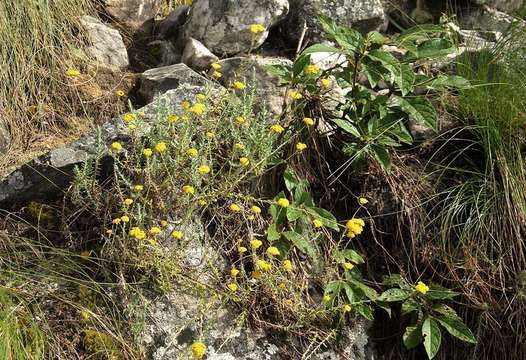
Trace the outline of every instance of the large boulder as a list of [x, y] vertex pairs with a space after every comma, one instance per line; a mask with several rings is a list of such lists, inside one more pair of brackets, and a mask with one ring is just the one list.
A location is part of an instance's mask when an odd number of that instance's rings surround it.
[[[200, 41], [213, 52], [219, 55], [224, 54], [235, 54], [259, 47], [267, 38], [269, 28], [277, 23], [287, 15], [289, 8], [288, 0], [240, 0], [236, 1], [228, 0], [195, 0], [191, 9], [188, 21], [185, 26], [184, 37], [192, 37]], [[266, 30], [255, 34], [249, 31], [250, 24], [262, 24]]]
[[522, 9], [525, 4], [524, 0], [473, 0], [473, 2], [482, 5], [487, 5], [491, 7], [510, 14], [514, 13]]
[[147, 21], [154, 18], [159, 11], [164, 1], [162, 0], [104, 0], [104, 4], [105, 10], [119, 22], [133, 29], [138, 29]]
[[110, 66], [125, 67], [129, 65], [128, 54], [121, 35], [119, 31], [101, 22], [100, 20], [90, 16], [82, 16], [81, 22], [86, 31], [90, 44], [87, 48], [88, 53], [98, 61], [99, 63]]
[[383, 6], [381, 0], [291, 0], [290, 4], [291, 8], [288, 19], [284, 25], [284, 32], [290, 40], [295, 43], [300, 39], [304, 26], [307, 26], [304, 43], [320, 42], [324, 37], [324, 33], [322, 28], [317, 19], [319, 15], [326, 15], [341, 25], [349, 26], [364, 33], [374, 30], [379, 30], [385, 22], [385, 15]]
[[489, 7], [487, 6], [479, 6], [481, 7], [472, 8], [461, 13], [458, 17], [459, 25], [462, 29], [487, 31], [506, 32], [512, 25], [515, 21], [513, 17], [505, 13]]
[[210, 68], [211, 64], [217, 62], [219, 59], [199, 41], [192, 38], [189, 38], [187, 41], [183, 52], [181, 61], [187, 65], [191, 68], [197, 71], [201, 71], [206, 70]]
[[158, 39], [175, 39], [179, 33], [187, 19], [190, 7], [186, 5], [182, 5], [173, 10], [168, 16], [161, 21], [158, 26], [157, 35]]

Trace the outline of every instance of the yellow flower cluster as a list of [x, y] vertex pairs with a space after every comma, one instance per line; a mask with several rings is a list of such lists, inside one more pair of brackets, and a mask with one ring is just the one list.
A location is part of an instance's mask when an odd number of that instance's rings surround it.
[[238, 81], [234, 81], [232, 84], [232, 87], [237, 90], [243, 90], [247, 87], [246, 86], [243, 82]]
[[315, 228], [321, 228], [323, 225], [322, 221], [318, 219], [314, 219], [312, 222], [312, 223]]
[[206, 351], [206, 346], [203, 342], [197, 341], [199, 342], [195, 342], [191, 345], [191, 349], [193, 356], [200, 359], [201, 358], [205, 355]]
[[69, 77], [73, 77], [72, 78], [80, 76], [80, 74], [81, 74], [79, 70], [74, 68], [69, 68], [66, 72], [65, 74]]
[[320, 81], [323, 87], [325, 88], [329, 88], [331, 86], [332, 82], [331, 80], [327, 79], [321, 79]]
[[229, 206], [229, 210], [233, 212], [238, 212], [242, 209], [237, 204], [233, 203]]
[[128, 123], [136, 119], [136, 115], [133, 113], [128, 113], [123, 116], [123, 121], [127, 123]]
[[290, 272], [294, 271], [293, 270], [293, 266], [291, 261], [287, 259], [285, 260], [283, 260], [282, 265], [285, 271]]
[[116, 91], [115, 95], [118, 97], [124, 97], [125, 95], [124, 91], [120, 90]]
[[186, 153], [189, 157], [194, 157], [198, 156], [198, 150], [195, 148], [191, 148], [187, 150]]
[[269, 246], [271, 247], [268, 247], [266, 253], [270, 256], [279, 256], [281, 254], [278, 248], [273, 246]]
[[143, 151], [143, 155], [147, 157], [148, 157], [152, 156], [153, 152], [152, 149], [148, 148], [145, 148]]
[[257, 259], [259, 260], [256, 260], [256, 268], [260, 270], [268, 272], [269, 271], [272, 269], [272, 265], [266, 261], [261, 259]]
[[160, 153], [166, 151], [167, 147], [166, 143], [162, 142], [158, 142], [154, 147], [154, 150]]
[[292, 98], [292, 99], [297, 100], [301, 99], [303, 97], [302, 94], [297, 91], [293, 90], [294, 91], [289, 91], [288, 95]]
[[367, 204], [369, 203], [367, 202], [369, 202], [367, 198], [361, 197], [358, 199], [358, 203], [363, 206]]
[[284, 198], [281, 198], [277, 200], [277, 204], [281, 207], [283, 208], [287, 208], [290, 204], [288, 199]]
[[130, 236], [138, 240], [142, 240], [142, 239], [146, 238], [146, 232], [142, 230], [138, 227], [132, 227], [130, 231], [129, 232], [129, 236]]
[[122, 145], [118, 142], [114, 142], [111, 144], [111, 148], [114, 150], [118, 151], [122, 150]]
[[319, 73], [320, 72], [320, 68], [317, 66], [313, 64], [309, 64], [311, 65], [306, 66], [304, 70], [304, 73], [308, 75], [315, 75]]
[[419, 281], [415, 287], [415, 290], [420, 293], [422, 294], [426, 294], [429, 290], [429, 288], [426, 284], [421, 281]]
[[307, 126], [311, 126], [315, 124], [314, 120], [313, 119], [308, 117], [304, 117], [303, 120], [303, 121]]
[[249, 165], [250, 161], [247, 157], [241, 157], [239, 160], [239, 161], [242, 166], [246, 166]]
[[305, 143], [299, 142], [296, 145], [296, 150], [299, 152], [301, 152], [307, 148], [307, 145]]
[[249, 28], [250, 32], [255, 34], [265, 32], [266, 30], [266, 29], [263, 25], [259, 24], [252, 24], [248, 26], [250, 27]]
[[182, 187], [182, 191], [185, 193], [190, 194], [194, 194], [195, 190], [193, 186], [189, 185], [185, 185]]
[[209, 166], [205, 164], [201, 165], [200, 165], [198, 169], [199, 173], [203, 174], [207, 174], [210, 173], [211, 170]]
[[206, 106], [204, 104], [200, 103], [197, 103], [188, 109], [189, 112], [199, 115], [203, 114], [206, 110]]
[[285, 130], [280, 124], [273, 124], [270, 128], [271, 131], [275, 133], [280, 134]]
[[262, 246], [262, 241], [260, 240], [254, 239], [250, 241], [251, 247], [255, 250]]
[[357, 218], [353, 218], [348, 221], [346, 225], [347, 233], [347, 237], [352, 238], [353, 238], [357, 235], [361, 234], [365, 225], [365, 223], [363, 219]]
[[182, 231], [178, 230], [174, 230], [171, 235], [174, 238], [178, 240], [181, 240], [183, 238], [184, 234]]

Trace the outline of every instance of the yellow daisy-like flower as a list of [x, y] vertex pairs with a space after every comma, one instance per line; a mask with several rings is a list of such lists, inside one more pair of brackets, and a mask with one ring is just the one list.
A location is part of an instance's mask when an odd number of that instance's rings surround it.
[[255, 220], [255, 216], [252, 214], [251, 214], [246, 218], [250, 221], [251, 221]]
[[292, 98], [292, 99], [297, 100], [301, 99], [303, 97], [302, 94], [297, 91], [293, 90], [294, 91], [289, 91], [288, 95]]
[[118, 225], [122, 221], [121, 218], [116, 218], [112, 220], [112, 224]]
[[278, 288], [284, 290], [282, 289], [286, 289], [286, 285], [283, 283], [279, 283], [278, 286]]
[[129, 122], [130, 122], [136, 119], [137, 118], [135, 114], [133, 113], [128, 113], [123, 116], [123, 121], [128, 123]]
[[307, 145], [305, 143], [299, 142], [296, 145], [296, 150], [300, 152], [306, 149], [307, 147]]
[[243, 253], [249, 250], [247, 248], [243, 246], [239, 246], [238, 248], [238, 252], [242, 254]]
[[174, 230], [171, 235], [174, 238], [178, 240], [181, 240], [183, 238], [184, 234], [182, 231], [178, 230]]
[[242, 116], [238, 116], [237, 118], [236, 116], [236, 122], [239, 124], [244, 124], [246, 121], [246, 117]]
[[228, 284], [227, 285], [228, 289], [232, 291], [233, 292], [237, 291], [238, 289], [238, 285], [235, 283], [230, 283]]
[[120, 90], [116, 91], [115, 95], [118, 97], [124, 97], [125, 95], [124, 91]]
[[293, 265], [291, 261], [287, 259], [285, 260], [283, 260], [282, 265], [283, 269], [288, 272], [292, 272], [293, 270]]
[[275, 133], [280, 134], [285, 130], [280, 124], [273, 124], [270, 128], [271, 131]]
[[237, 90], [243, 90], [247, 87], [246, 86], [243, 82], [238, 81], [234, 81], [232, 84], [232, 87]]
[[157, 235], [161, 233], [161, 229], [158, 227], [155, 226], [150, 228], [149, 232], [154, 235]]
[[136, 191], [140, 191], [144, 190], [144, 186], [142, 185], [134, 185], [133, 187], [132, 185], [132, 190]]
[[143, 151], [143, 155], [147, 157], [148, 157], [152, 156], [153, 152], [152, 149], [148, 148], [145, 148]]
[[415, 289], [418, 293], [425, 294], [429, 291], [429, 287], [424, 283], [421, 281], [419, 281], [415, 287]]
[[353, 264], [349, 262], [345, 262], [341, 265], [347, 270], [352, 270], [354, 268], [354, 264]]
[[191, 105], [189, 101], [185, 100], [181, 102], [181, 104], [184, 109], [189, 109]]
[[325, 295], [323, 298], [324, 303], [325, 302], [329, 302], [331, 301], [331, 297], [329, 295]]
[[163, 228], [168, 226], [169, 223], [167, 223], [169, 222], [165, 220], [161, 220], [160, 223], [161, 227], [163, 227]]
[[74, 68], [69, 68], [65, 73], [68, 77], [72, 77], [72, 78], [80, 76], [80, 74], [81, 74], [79, 70]]
[[142, 239], [146, 238], [146, 233], [138, 227], [132, 227], [132, 228], [129, 232], [129, 236], [133, 237], [138, 240], [142, 240]]
[[201, 101], [206, 99], [206, 95], [199, 93], [196, 95], [196, 97], [198, 100], [202, 100]]
[[210, 132], [206, 132], [206, 137], [210, 140], [214, 139], [215, 138], [215, 134], [214, 133], [209, 131]]
[[320, 81], [321, 85], [325, 88], [329, 88], [331, 86], [332, 82], [331, 80], [327, 79], [321, 79]]
[[193, 186], [189, 185], [185, 185], [182, 187], [182, 191], [185, 193], [190, 194], [194, 194], [195, 190]]
[[234, 267], [230, 270], [230, 276], [232, 277], [236, 277], [240, 272], [240, 270]]
[[218, 63], [212, 63], [211, 66], [213, 69], [217, 70], [221, 69], [222, 66]]
[[229, 210], [233, 212], [239, 212], [241, 210], [240, 206], [234, 203], [229, 206]]
[[251, 247], [256, 250], [257, 249], [262, 246], [262, 241], [260, 240], [254, 239], [250, 241]]
[[264, 260], [260, 259], [259, 258], [256, 262], [256, 268], [263, 271], [270, 271], [272, 267], [271, 264]]
[[351, 306], [347, 304], [343, 306], [344, 313], [345, 312], [350, 312], [352, 310], [352, 306]]
[[134, 124], [130, 124], [129, 126], [128, 124], [128, 128], [131, 130], [134, 130], [138, 127]]
[[107, 229], [106, 232], [106, 234], [111, 235], [113, 234], [113, 230], [111, 229]]
[[128, 216], [126, 215], [122, 215], [124, 216], [121, 216], [120, 220], [124, 223], [128, 223], [130, 220]]
[[141, 117], [145, 117], [145, 115], [146, 115], [144, 111], [140, 111], [142, 112], [139, 112], [139, 116]]
[[262, 212], [261, 208], [255, 205], [251, 207], [252, 212], [255, 214], [260, 214]]
[[209, 166], [204, 164], [202, 165], [200, 165], [198, 169], [199, 173], [204, 174], [206, 174], [210, 173], [211, 170]]
[[367, 202], [369, 202], [367, 198], [361, 197], [358, 199], [358, 203], [363, 206], [367, 204], [369, 203]]
[[346, 224], [347, 231], [348, 229], [347, 235], [349, 238], [353, 238], [357, 235], [361, 234], [365, 225], [365, 223], [362, 219], [356, 218], [354, 218], [349, 220]]
[[309, 64], [311, 65], [306, 66], [304, 70], [304, 73], [310, 75], [315, 75], [319, 73], [320, 72], [320, 68], [317, 66], [313, 64]]
[[169, 123], [173, 123], [177, 122], [178, 118], [178, 116], [174, 114], [171, 114], [167, 116], [167, 122]]
[[166, 151], [167, 147], [166, 143], [164, 142], [159, 142], [154, 146], [154, 150], [160, 153]]
[[249, 28], [250, 32], [255, 34], [265, 32], [266, 30], [265, 26], [264, 26], [261, 24], [254, 23], [254, 24], [249, 25]]
[[198, 202], [199, 205], [202, 206], [206, 205], [207, 203], [207, 201], [203, 199], [199, 199]]
[[247, 157], [241, 157], [239, 160], [239, 161], [242, 166], [246, 166], [249, 165], [250, 161]]
[[204, 104], [200, 103], [196, 103], [196, 104], [189, 108], [189, 111], [195, 114], [200, 115], [204, 112], [206, 111], [206, 107]]
[[234, 146], [234, 148], [238, 150], [242, 150], [245, 149], [245, 145], [244, 145], [240, 143], [235, 143]]
[[257, 271], [253, 271], [251, 275], [253, 279], [257, 280], [261, 278], [262, 274], [261, 272], [256, 270]]
[[191, 345], [191, 349], [193, 356], [200, 359], [201, 358], [205, 355], [206, 351], [206, 345], [202, 342], [201, 342], [197, 341], [199, 342], [195, 342]]
[[132, 205], [134, 201], [133, 199], [127, 198], [124, 200], [124, 204], [128, 206]]
[[271, 256], [279, 256], [281, 254], [278, 248], [273, 246], [271, 246], [267, 249], [266, 253]]
[[213, 78], [218, 79], [222, 77], [222, 73], [218, 71], [214, 71], [212, 74], [212, 76]]
[[278, 199], [277, 203], [280, 207], [285, 208], [287, 208], [290, 204], [288, 199], [284, 198], [279, 198], [281, 199]]
[[111, 148], [114, 150], [118, 151], [122, 150], [123, 147], [122, 146], [119, 142], [114, 142], [111, 144]]
[[304, 116], [303, 121], [307, 126], [311, 126], [315, 124], [315, 122], [312, 118], [306, 117], [305, 118]]
[[195, 148], [191, 148], [187, 150], [186, 153], [189, 157], [194, 157], [198, 156], [198, 150]]
[[321, 228], [323, 225], [322, 221], [318, 219], [314, 219], [312, 222], [312, 223], [315, 228]]

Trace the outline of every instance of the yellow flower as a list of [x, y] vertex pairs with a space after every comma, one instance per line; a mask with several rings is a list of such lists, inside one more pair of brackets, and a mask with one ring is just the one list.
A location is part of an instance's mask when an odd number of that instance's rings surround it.
[[246, 86], [243, 82], [238, 81], [234, 81], [232, 85], [233, 88], [237, 90], [243, 90], [247, 87]]
[[262, 241], [255, 239], [254, 239], [250, 241], [251, 247], [255, 250], [262, 246]]
[[222, 75], [219, 71], [215, 71], [212, 73], [212, 77], [216, 79], [218, 79], [222, 77]]
[[202, 199], [199, 199], [198, 202], [199, 205], [203, 206], [207, 204], [206, 200]]
[[369, 202], [367, 198], [361, 197], [358, 199], [358, 203], [363, 206], [364, 205], [368, 204], [368, 202]]
[[200, 103], [197, 103], [190, 108], [189, 107], [189, 111], [198, 115], [201, 115], [205, 110], [206, 112], [206, 107], [204, 104]]
[[265, 32], [266, 30], [266, 29], [263, 25], [255, 23], [250, 25], [249, 24], [249, 28], [250, 32], [255, 34]]
[[279, 198], [281, 199], [278, 199], [277, 203], [280, 207], [287, 208], [290, 204], [288, 200], [289, 199], [283, 198]]
[[145, 117], [145, 115], [146, 115], [144, 111], [140, 111], [142, 112], [139, 112], [139, 116], [141, 117]]
[[114, 142], [111, 144], [111, 148], [117, 151], [123, 150], [122, 149], [122, 145], [118, 142]]
[[345, 262], [344, 261], [343, 266], [346, 270], [352, 270], [354, 268], [354, 264], [353, 264], [349, 262]]
[[111, 229], [107, 229], [106, 232], [106, 234], [111, 235], [113, 234], [113, 230]]
[[218, 63], [212, 63], [211, 66], [213, 69], [217, 70], [221, 69], [222, 66]]
[[193, 186], [189, 185], [185, 185], [182, 187], [182, 191], [185, 193], [190, 194], [194, 194], [195, 190]]
[[183, 238], [184, 234], [182, 231], [178, 230], [174, 230], [171, 235], [174, 238], [178, 240], [181, 240]]
[[119, 223], [123, 220], [120, 218], [116, 218], [112, 220], [112, 224], [116, 224], [114, 225], [121, 224]]
[[240, 205], [238, 205], [234, 203], [229, 206], [229, 210], [233, 212], [239, 212], [241, 210], [239, 206]]
[[120, 90], [119, 90], [118, 91], [117, 90], [115, 94], [117, 97], [121, 97], [125, 96], [125, 95], [124, 91]]
[[365, 223], [362, 219], [356, 218], [352, 218], [354, 219], [350, 219], [346, 224], [346, 227], [348, 231], [347, 235], [349, 238], [353, 238], [357, 235], [361, 234], [365, 225]]
[[243, 144], [239, 143], [235, 143], [234, 146], [234, 148], [238, 150], [242, 150], [246, 148], [245, 147]]
[[130, 124], [129, 126], [128, 124], [128, 128], [131, 130], [134, 130], [138, 127], [134, 124]]
[[122, 215], [124, 216], [121, 216], [120, 220], [124, 223], [128, 223], [130, 220], [128, 216], [126, 215]]
[[65, 73], [68, 77], [73, 77], [71, 78], [78, 77], [80, 75], [80, 71], [77, 69], [73, 68], [69, 68]]
[[152, 156], [153, 152], [150, 148], [145, 148], [143, 151], [143, 155], [147, 157], [148, 157]]
[[292, 299], [286, 299], [286, 301], [285, 301], [287, 305], [292, 305], [293, 303]]
[[304, 70], [304, 73], [310, 75], [315, 75], [319, 73], [320, 72], [320, 68], [317, 66], [313, 64], [309, 64], [311, 65], [306, 66]]
[[184, 109], [189, 109], [190, 107], [191, 106], [189, 101], [185, 100], [181, 102], [181, 104]]
[[251, 273], [253, 279], [257, 279], [256, 280], [261, 278], [262, 274], [260, 271], [253, 271], [252, 274]]
[[165, 152], [167, 148], [166, 143], [162, 142], [159, 142], [154, 146], [154, 150], [160, 153]]
[[244, 124], [246, 121], [246, 117], [242, 116], [238, 116], [237, 118], [236, 116], [236, 122], [240, 124]]
[[248, 250], [247, 248], [243, 246], [239, 246], [238, 248], [238, 252], [242, 254], [243, 253], [247, 251]]
[[328, 79], [321, 79], [320, 81], [323, 87], [326, 88], [330, 87], [332, 83], [332, 81]]
[[291, 272], [293, 271], [293, 265], [291, 261], [287, 259], [282, 261], [282, 266], [286, 272]]
[[237, 268], [233, 267], [230, 271], [230, 276], [232, 277], [236, 277], [239, 273], [240, 272]]
[[89, 258], [90, 254], [91, 254], [91, 250], [85, 250], [81, 252], [80, 255], [81, 258], [85, 259]]
[[270, 256], [279, 256], [281, 254], [278, 248], [273, 246], [271, 246], [267, 249], [266, 253]]
[[285, 130], [280, 124], [275, 124], [270, 127], [270, 130], [275, 133], [280, 134]]
[[160, 223], [161, 227], [167, 227], [169, 223], [167, 223], [169, 222], [165, 220], [161, 220]]
[[129, 232], [129, 235], [133, 237], [138, 240], [141, 240], [146, 238], [146, 234], [144, 231], [137, 227], [133, 227]]
[[178, 116], [174, 114], [169, 114], [171, 115], [168, 115], [167, 119], [168, 123], [174, 123], [178, 120]]
[[312, 118], [306, 117], [305, 118], [304, 116], [303, 121], [307, 126], [311, 126], [315, 124], [315, 122]]
[[134, 185], [133, 187], [132, 185], [132, 190], [136, 191], [140, 191], [144, 190], [144, 186], [142, 185]]
[[201, 342], [197, 341], [199, 342], [194, 342], [191, 346], [191, 350], [194, 357], [198, 358], [202, 358], [205, 355], [206, 351], [206, 345], [202, 342]]
[[264, 271], [270, 271], [272, 267], [271, 264], [264, 260], [260, 259], [259, 258], [256, 262], [256, 268], [261, 270]]
[[210, 169], [211, 170], [209, 166], [204, 164], [202, 165], [200, 165], [198, 169], [199, 173], [203, 174], [207, 174], [210, 173]]
[[289, 94], [289, 97], [293, 98], [291, 99], [297, 100], [301, 99], [303, 96], [297, 91], [292, 90], [294, 91], [289, 91], [288, 96]]
[[130, 122], [136, 119], [136, 115], [132, 113], [128, 113], [123, 116], [123, 121], [128, 123], [129, 122]]
[[300, 152], [306, 149], [307, 147], [308, 146], [304, 143], [298, 142], [296, 145], [296, 150]]
[[129, 198], [127, 198], [124, 200], [124, 204], [128, 206], [131, 206], [129, 205], [133, 204], [134, 200]]
[[149, 232], [154, 235], [157, 235], [161, 233], [161, 229], [159, 227], [155, 227], [155, 226], [150, 228]]
[[331, 297], [329, 295], [325, 295], [323, 298], [324, 303], [325, 302], [327, 302], [331, 301]]
[[255, 216], [252, 214], [251, 214], [246, 218], [250, 221], [251, 221], [255, 220]]
[[350, 312], [352, 310], [352, 306], [351, 306], [347, 304], [343, 306], [344, 313], [345, 312]]
[[279, 289], [286, 289], [286, 285], [283, 283], [279, 283], [278, 286]]
[[260, 214], [262, 212], [261, 208], [255, 205], [251, 207], [252, 212], [255, 214]]
[[186, 153], [189, 157], [196, 157], [198, 154], [198, 150], [195, 148], [191, 148], [187, 150]]
[[323, 225], [322, 221], [318, 219], [314, 219], [312, 222], [312, 223], [315, 228], [319, 228], [323, 226]]
[[151, 239], [151, 238], [147, 240], [150, 245], [153, 246], [157, 246], [158, 244], [156, 240], [155, 239]]
[[243, 166], [247, 166], [250, 162], [250, 160], [246, 157], [241, 157], [239, 160], [240, 164]]
[[209, 131], [210, 132], [206, 132], [206, 137], [211, 140], [212, 139], [216, 138], [215, 137], [215, 134], [214, 133]]
[[235, 283], [231, 283], [227, 284], [227, 286], [229, 289], [230, 290], [233, 292], [237, 291], [238, 289], [238, 285]]
[[196, 95], [196, 97], [198, 100], [202, 100], [201, 101], [206, 99], [206, 95], [199, 93]]
[[419, 281], [415, 287], [415, 290], [420, 293], [422, 294], [426, 294], [429, 290], [429, 288], [426, 284], [421, 281]]

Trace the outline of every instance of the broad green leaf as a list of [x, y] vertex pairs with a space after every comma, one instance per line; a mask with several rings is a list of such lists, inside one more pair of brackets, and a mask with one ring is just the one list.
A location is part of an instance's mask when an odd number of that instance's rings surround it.
[[389, 305], [389, 304], [382, 302], [375, 301], [376, 305], [385, 311], [386, 311], [390, 319], [392, 316], [392, 311]]
[[339, 289], [345, 285], [345, 284], [343, 281], [339, 280], [335, 280], [330, 282], [325, 286], [324, 293], [325, 295], [329, 295], [335, 293], [337, 293], [341, 290]]
[[308, 54], [324, 52], [335, 53], [340, 53], [340, 51], [338, 48], [325, 44], [315, 44], [305, 49], [302, 53], [302, 55], [306, 55]]
[[384, 275], [383, 280], [383, 284], [392, 286], [393, 285], [398, 285], [400, 288], [408, 290], [412, 290], [412, 286], [399, 274], [393, 274], [389, 275]]
[[298, 192], [298, 188], [295, 195], [295, 201], [298, 205], [313, 206], [312, 196], [311, 196], [309, 192], [303, 191]]
[[425, 41], [418, 45], [416, 49], [416, 53], [414, 53], [406, 60], [411, 61], [421, 59], [426, 59], [426, 60], [445, 56], [454, 52], [456, 48], [452, 42], [446, 39], [442, 38], [433, 38]]
[[367, 298], [373, 301], [375, 301], [378, 297], [378, 293], [372, 288], [366, 285], [360, 281], [352, 279], [348, 281], [353, 285], [358, 288], [364, 293]]
[[363, 37], [359, 32], [348, 27], [342, 26], [337, 25], [334, 20], [326, 16], [322, 15], [319, 16], [319, 20], [323, 27], [327, 35], [332, 38], [343, 48], [353, 53], [358, 53], [362, 51], [364, 41]]
[[308, 55], [302, 55], [297, 59], [296, 60], [293, 65], [293, 74], [295, 77], [301, 74], [305, 67], [310, 64], [310, 55], [306, 54]]
[[322, 208], [314, 207], [309, 207], [307, 210], [314, 216], [315, 216], [320, 220], [322, 221], [323, 225], [336, 231], [339, 231], [337, 220], [333, 214], [332, 214], [328, 211]]
[[269, 73], [278, 77], [284, 80], [289, 81], [291, 80], [292, 68], [292, 66], [288, 65], [280, 65], [274, 64], [276, 65], [268, 65], [264, 66], [265, 70]]
[[416, 300], [412, 298], [408, 298], [407, 300], [403, 302], [401, 307], [401, 311], [403, 315], [406, 314], [416, 311], [419, 309], [420, 305]]
[[444, 304], [434, 304], [432, 308], [433, 311], [443, 315], [447, 317], [453, 318], [461, 320], [461, 319], [457, 314], [455, 310], [449, 306]]
[[397, 288], [394, 288], [384, 291], [378, 298], [379, 301], [390, 302], [401, 301], [406, 299], [411, 295], [410, 291]]
[[352, 304], [356, 302], [361, 300], [354, 290], [348, 283], [344, 282], [343, 285], [345, 292], [349, 302]]
[[332, 119], [333, 122], [340, 128], [346, 132], [351, 134], [356, 137], [360, 137], [361, 136], [359, 131], [353, 124], [346, 120], [342, 119]]
[[364, 260], [362, 256], [352, 249], [346, 249], [342, 250], [337, 250], [334, 255], [335, 259], [338, 261], [345, 261], [347, 260], [355, 264], [363, 264]]
[[284, 179], [285, 185], [288, 191], [292, 193], [293, 190], [299, 185], [299, 181], [294, 173], [291, 169], [287, 169], [284, 174]]
[[424, 296], [429, 299], [434, 300], [453, 299], [454, 297], [459, 295], [459, 293], [458, 293], [436, 284], [431, 284], [429, 290]]
[[426, 24], [424, 25], [420, 25], [406, 30], [399, 35], [395, 40], [395, 42], [398, 46], [406, 49], [415, 55], [417, 52], [417, 44], [422, 43], [423, 41], [431, 39], [437, 35], [444, 32], [446, 30], [442, 25]]
[[367, 319], [372, 321], [373, 320], [374, 320], [373, 310], [371, 305], [364, 303], [354, 304], [353, 306], [356, 311]]
[[435, 357], [440, 347], [441, 343], [441, 332], [437, 322], [431, 318], [426, 318], [422, 325], [422, 334], [424, 338], [424, 346], [429, 359], [431, 359]]
[[288, 240], [301, 251], [313, 258], [315, 257], [317, 252], [315, 247], [302, 235], [294, 231], [287, 231], [283, 233], [283, 234], [287, 240]]
[[394, 80], [396, 84], [399, 88], [403, 96], [407, 95], [413, 91], [415, 78], [415, 74], [412, 67], [406, 64], [401, 64], [397, 70], [399, 72], [395, 74]]
[[388, 38], [384, 37], [382, 34], [377, 31], [372, 31], [367, 34], [367, 40], [372, 44], [382, 45], [388, 42]]
[[403, 342], [405, 347], [409, 350], [414, 348], [419, 345], [423, 341], [422, 334], [422, 328], [421, 324], [416, 326], [408, 326], [405, 331], [403, 335]]
[[276, 223], [271, 223], [267, 229], [267, 238], [269, 242], [275, 241], [279, 239], [280, 239], [281, 235], [280, 234], [277, 230]]
[[403, 111], [414, 118], [416, 122], [427, 126], [431, 128], [436, 130], [437, 122], [437, 114], [434, 107], [429, 100], [423, 97], [404, 97], [393, 96], [393, 105], [399, 107]]
[[458, 318], [450, 317], [442, 315], [442, 316], [436, 318], [441, 325], [453, 336], [463, 341], [471, 343], [478, 343], [476, 338], [468, 327]]
[[301, 210], [294, 207], [288, 207], [287, 210], [287, 219], [292, 222], [293, 221], [295, 221], [303, 215], [303, 213]]
[[366, 75], [371, 86], [374, 89], [380, 81], [384, 79], [384, 74], [388, 74], [386, 69], [380, 64], [366, 57], [363, 59], [362, 64], [364, 74]]
[[381, 165], [385, 172], [390, 172], [391, 166], [391, 161], [390, 156], [388, 152], [383, 146], [375, 145], [371, 145], [374, 155], [377, 160]]
[[470, 82], [466, 79], [460, 76], [454, 75], [449, 76], [443, 75], [439, 75], [428, 84], [426, 86], [427, 88], [436, 90], [441, 89], [448, 88], [467, 89], [471, 87]]

